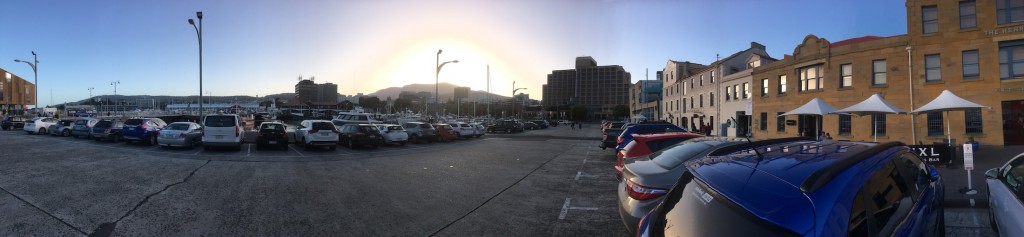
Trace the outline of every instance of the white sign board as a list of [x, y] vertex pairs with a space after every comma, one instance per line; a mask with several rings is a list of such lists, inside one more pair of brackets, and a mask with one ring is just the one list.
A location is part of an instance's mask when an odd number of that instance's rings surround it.
[[974, 169], [973, 158], [973, 148], [971, 144], [963, 144], [964, 156], [964, 169], [967, 170], [972, 170]]

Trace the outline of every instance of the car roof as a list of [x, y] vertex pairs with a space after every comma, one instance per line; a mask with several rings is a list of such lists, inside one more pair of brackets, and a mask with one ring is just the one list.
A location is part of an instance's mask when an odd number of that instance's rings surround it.
[[666, 132], [668, 133], [645, 134], [633, 134], [633, 138], [639, 142], [645, 142], [655, 140], [667, 139], [672, 138], [688, 138], [703, 137], [703, 135], [693, 133], [683, 132]]
[[[822, 196], [810, 194], [833, 178], [838, 173], [848, 170], [850, 166], [880, 153], [880, 151], [903, 143], [884, 144], [880, 146], [873, 143], [834, 141], [784, 140], [776, 139], [756, 142], [752, 144], [741, 144], [723, 148], [703, 158], [693, 160], [686, 164], [694, 175], [730, 200], [756, 216], [792, 230], [798, 233], [805, 233], [814, 227], [814, 212], [826, 212], [830, 210], [814, 210], [813, 198]], [[756, 151], [750, 147], [756, 147]]]

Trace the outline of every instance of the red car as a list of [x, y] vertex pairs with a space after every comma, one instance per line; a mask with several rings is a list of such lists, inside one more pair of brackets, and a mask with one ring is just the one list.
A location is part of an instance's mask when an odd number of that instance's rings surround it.
[[648, 134], [645, 135], [637, 134], [633, 134], [633, 140], [626, 145], [617, 155], [617, 161], [614, 166], [618, 176], [621, 180], [622, 170], [624, 166], [623, 159], [633, 159], [649, 155], [655, 152], [665, 148], [679, 143], [692, 138], [703, 137], [705, 136], [696, 133], [676, 132], [672, 132], [668, 133]]
[[455, 132], [451, 126], [452, 125], [446, 124], [435, 124], [433, 125], [436, 131], [438, 141], [444, 141], [446, 142], [455, 140], [459, 139], [459, 136]]

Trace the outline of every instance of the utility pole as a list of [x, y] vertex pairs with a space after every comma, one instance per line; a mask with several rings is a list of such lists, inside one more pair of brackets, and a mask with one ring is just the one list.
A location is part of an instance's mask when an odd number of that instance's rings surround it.
[[[721, 117], [720, 111], [721, 105], [721, 82], [724, 77], [723, 72], [724, 72], [722, 62], [719, 62], [720, 58], [719, 59], [719, 54], [716, 54], [716, 61], [718, 64], [716, 70], [719, 77], [718, 80], [715, 80], [716, 84], [716, 91], [715, 91], [718, 95], [710, 99], [715, 100], [716, 117], [714, 121], [715, 123], [711, 129], [712, 131], [716, 131], [721, 128], [719, 121], [720, 121]], [[714, 75], [712, 75], [712, 79], [714, 79]], [[721, 131], [718, 132], [721, 133]]]
[[490, 75], [489, 64], [487, 66], [487, 113], [488, 117], [491, 117], [490, 105], [492, 100], [491, 95]]

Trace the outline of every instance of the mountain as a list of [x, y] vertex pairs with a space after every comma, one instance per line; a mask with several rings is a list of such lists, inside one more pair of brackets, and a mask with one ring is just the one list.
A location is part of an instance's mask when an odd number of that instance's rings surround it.
[[[372, 96], [376, 96], [384, 101], [389, 97], [396, 99], [402, 91], [417, 92], [428, 92], [433, 94], [435, 90], [435, 84], [412, 84], [399, 87], [391, 87], [379, 90], [368, 95]], [[454, 89], [459, 86], [449, 83], [438, 83], [437, 88], [441, 100], [445, 100], [453, 97], [454, 93]], [[469, 98], [465, 101], [472, 101], [479, 97], [482, 100], [487, 98], [487, 92], [485, 91], [474, 90], [470, 92]], [[507, 99], [510, 98], [494, 94], [490, 94], [492, 99], [496, 100]]]

